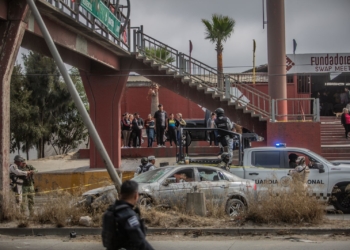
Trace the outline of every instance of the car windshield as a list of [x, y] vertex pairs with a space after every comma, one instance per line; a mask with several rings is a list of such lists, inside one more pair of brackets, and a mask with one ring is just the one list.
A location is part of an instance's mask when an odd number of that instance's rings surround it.
[[132, 179], [133, 180], [139, 183], [151, 183], [156, 182], [161, 178], [167, 173], [173, 169], [170, 168], [160, 168], [158, 169], [146, 172], [137, 176]]

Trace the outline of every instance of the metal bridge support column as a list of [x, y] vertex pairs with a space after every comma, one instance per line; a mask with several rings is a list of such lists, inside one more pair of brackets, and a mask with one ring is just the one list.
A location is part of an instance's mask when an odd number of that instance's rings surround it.
[[[267, 14], [267, 30], [268, 52], [268, 73], [269, 79], [268, 88], [268, 92], [272, 99], [283, 99], [287, 98], [286, 70], [285, 36], [285, 14], [284, 0], [267, 0], [266, 4]], [[277, 120], [287, 120], [286, 115], [288, 111], [287, 108], [287, 101], [278, 101], [278, 114]]]
[[1, 83], [0, 92], [0, 96], [1, 100], [0, 105], [0, 114], [1, 118], [0, 125], [0, 217], [4, 216], [3, 209], [4, 209], [3, 205], [7, 204], [9, 192], [9, 165], [10, 161], [9, 157], [10, 153], [10, 84], [13, 68], [22, 40], [25, 31], [26, 25], [25, 19], [28, 11], [28, 8], [25, 0], [21, 1], [8, 1], [6, 7], [4, 2], [0, 1], [0, 9], [7, 8], [7, 20], [0, 20], [0, 79]]
[[[113, 164], [118, 169], [121, 165], [121, 129], [120, 122], [122, 117], [121, 110], [121, 99], [124, 93], [129, 73], [129, 71], [121, 71], [117, 74], [112, 75], [105, 75], [91, 74], [81, 70], [80, 72], [89, 102], [90, 112], [90, 117], [93, 122]], [[90, 168], [104, 168], [105, 164], [99, 154], [95, 144], [90, 139]]]

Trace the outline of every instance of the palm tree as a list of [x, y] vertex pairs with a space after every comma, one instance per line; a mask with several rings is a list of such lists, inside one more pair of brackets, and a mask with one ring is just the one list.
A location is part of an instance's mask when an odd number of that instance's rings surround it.
[[219, 14], [213, 14], [211, 21], [202, 18], [202, 23], [205, 25], [206, 31], [205, 33], [206, 35], [205, 39], [207, 39], [213, 43], [216, 43], [217, 59], [218, 81], [218, 88], [223, 89], [223, 65], [222, 61], [223, 43], [230, 37], [234, 30], [235, 20], [227, 16], [217, 15]]

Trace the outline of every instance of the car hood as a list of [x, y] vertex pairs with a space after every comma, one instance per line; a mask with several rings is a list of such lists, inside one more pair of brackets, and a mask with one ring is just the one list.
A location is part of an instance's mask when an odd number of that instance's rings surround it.
[[[101, 194], [115, 189], [115, 186], [113, 185], [109, 185], [111, 186], [107, 186], [90, 190], [82, 194], [82, 196], [92, 196], [99, 195]], [[149, 190], [151, 190], [152, 186], [153, 187], [158, 185], [154, 183], [138, 183], [139, 185], [139, 192], [143, 192]]]
[[115, 189], [115, 186], [113, 185], [109, 185], [111, 186], [107, 186], [103, 187], [90, 190], [82, 194], [82, 196], [85, 196], [98, 195], [109, 191]]

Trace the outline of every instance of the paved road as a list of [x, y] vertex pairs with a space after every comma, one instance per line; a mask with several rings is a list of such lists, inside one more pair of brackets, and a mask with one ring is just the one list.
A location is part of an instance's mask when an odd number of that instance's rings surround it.
[[[338, 240], [330, 239], [325, 241], [319, 240], [295, 240], [286, 238], [274, 239], [238, 239], [226, 237], [215, 240], [208, 240], [192, 239], [188, 237], [184, 239], [172, 240], [152, 240], [150, 241], [156, 250], [197, 250], [210, 250], [214, 249], [219, 250], [242, 249], [248, 250], [252, 249], [267, 250], [271, 249], [296, 250], [304, 249], [313, 250], [330, 250], [334, 249], [341, 250], [349, 250], [349, 239], [345, 238]], [[41, 237], [19, 238], [4, 237], [0, 236], [0, 250], [7, 250], [21, 249], [30, 250], [76, 250], [80, 249], [89, 250], [103, 250], [101, 243], [94, 240], [79, 241], [75, 239], [72, 241], [68, 239], [56, 238], [49, 238], [45, 239]]]

